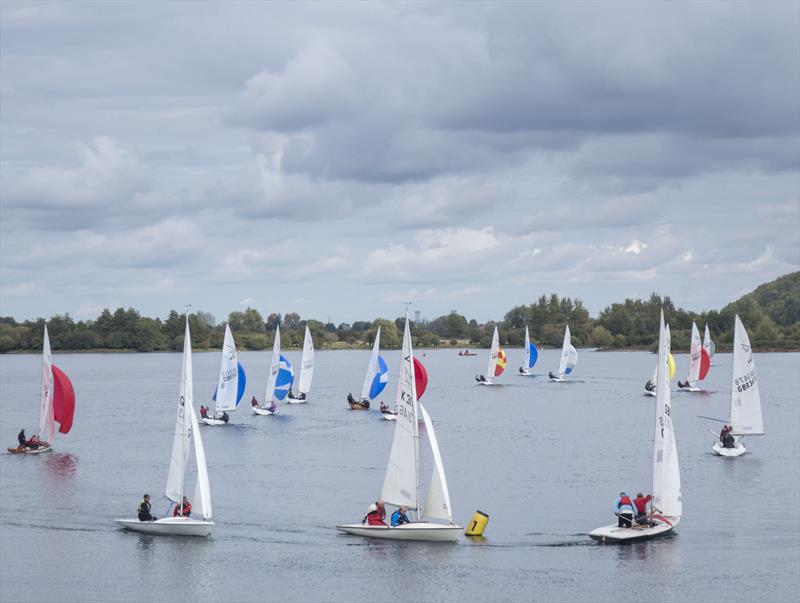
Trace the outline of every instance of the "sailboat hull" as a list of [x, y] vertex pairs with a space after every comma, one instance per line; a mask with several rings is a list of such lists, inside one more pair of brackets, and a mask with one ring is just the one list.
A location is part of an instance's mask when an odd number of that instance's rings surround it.
[[275, 414], [274, 413], [274, 411], [272, 411], [258, 407], [253, 407], [253, 413], [257, 415], [267, 416]]
[[492, 381], [488, 380], [484, 381], [478, 381], [477, 384], [483, 386], [491, 386], [495, 384]]
[[616, 544], [649, 540], [662, 537], [668, 534], [679, 524], [680, 517], [667, 517], [665, 522], [659, 521], [655, 527], [634, 527], [628, 528], [624, 527], [620, 528], [617, 523], [601, 527], [589, 532], [589, 536], [593, 539], [605, 544]]
[[446, 525], [427, 522], [413, 522], [399, 526], [372, 526], [360, 524], [348, 524], [336, 526], [339, 531], [349, 534], [370, 538], [413, 541], [442, 542], [456, 542], [463, 528], [457, 526]]
[[8, 453], [15, 454], [38, 454], [51, 451], [52, 449], [48, 444], [48, 446], [37, 448], [39, 449], [32, 449], [24, 448], [26, 449], [14, 448], [7, 448]]
[[655, 391], [651, 391], [645, 390], [644, 393], [645, 396], [656, 397], [657, 397], [657, 395]]
[[560, 382], [558, 383], [565, 382], [566, 381], [562, 378], [555, 377], [551, 377], [548, 379], [552, 382]]
[[216, 426], [225, 425], [228, 423], [220, 419], [216, 419], [205, 417], [207, 418], [202, 418], [201, 421], [205, 424], [211, 426]]
[[287, 397], [286, 401], [287, 401], [288, 404], [303, 404], [307, 403], [307, 399], [300, 399]]
[[745, 446], [739, 442], [736, 443], [734, 448], [724, 448], [720, 441], [713, 444], [712, 448], [717, 455], [725, 457], [737, 457], [743, 455], [746, 451]]
[[212, 523], [214, 522], [182, 517], [172, 517], [151, 521], [140, 521], [137, 519], [116, 519], [117, 524], [125, 529], [153, 535], [192, 536], [205, 537], [209, 535], [212, 527], [216, 524]]
[[525, 372], [517, 372], [518, 376], [525, 377], [532, 377], [533, 375], [533, 374], [527, 371], [523, 371]]
[[391, 421], [396, 421], [397, 417], [396, 413], [382, 413], [382, 416], [384, 420]]

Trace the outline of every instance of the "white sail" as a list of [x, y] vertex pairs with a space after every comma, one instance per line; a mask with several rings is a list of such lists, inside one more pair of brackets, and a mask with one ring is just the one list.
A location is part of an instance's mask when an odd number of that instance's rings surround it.
[[757, 375], [751, 347], [748, 335], [737, 314], [735, 318], [733, 361], [730, 417], [734, 435], [760, 435], [764, 433], [762, 412]]
[[362, 387], [360, 400], [369, 399], [369, 395], [372, 382], [379, 368], [378, 363], [380, 340], [381, 327], [379, 325], [375, 338], [366, 375]]
[[52, 444], [55, 434], [55, 428], [53, 402], [52, 371], [52, 356], [48, 332], [45, 324], [44, 330], [43, 341], [42, 372], [41, 377], [40, 402], [39, 433], [40, 438], [46, 442]]
[[305, 331], [304, 342], [301, 363], [301, 368], [298, 385], [298, 391], [305, 394], [309, 393], [314, 369], [314, 347], [312, 338], [308, 326], [306, 326]]
[[270, 405], [270, 401], [275, 399], [275, 386], [279, 370], [280, 360], [280, 334], [279, 325], [277, 325], [275, 334], [272, 354], [270, 368], [267, 378], [266, 388], [263, 405], [266, 407]]
[[194, 442], [194, 448], [196, 464], [197, 477], [194, 496], [192, 502], [194, 511], [196, 515], [200, 515], [204, 520], [209, 521], [212, 519], [212, 513], [210, 487], [205, 454], [202, 438], [195, 412], [192, 404], [188, 404], [187, 408], [190, 416], [191, 432]]
[[690, 351], [689, 361], [690, 360], [687, 380], [690, 384], [694, 384], [699, 378], [701, 359], [701, 355], [702, 345], [698, 329], [694, 321], [692, 325]]
[[674, 429], [671, 414], [671, 394], [669, 384], [669, 370], [668, 361], [670, 350], [670, 339], [669, 325], [665, 326], [662, 311], [660, 320], [657, 381], [657, 390], [653, 459], [653, 506], [662, 515], [673, 517], [681, 517], [682, 511], [680, 475]]
[[177, 414], [173, 438], [173, 444], [165, 492], [165, 496], [177, 504], [181, 502], [185, 491], [184, 486], [185, 471], [190, 449], [188, 445], [192, 427], [190, 413], [187, 407], [192, 407], [193, 401], [191, 344], [188, 316], [187, 316], [184, 341], [182, 374]]
[[238, 356], [235, 344], [229, 325], [226, 325], [223, 345], [221, 357], [221, 363], [216, 393], [215, 414], [220, 414], [224, 411], [232, 411], [236, 410], [237, 402], [238, 386], [239, 375], [238, 368]]
[[712, 348], [712, 342], [710, 336], [710, 332], [707, 323], [705, 326], [702, 346], [706, 351], [710, 358], [712, 354], [711, 346]]
[[423, 517], [445, 520], [453, 524], [452, 510], [446, 478], [439, 448], [432, 421], [423, 405], [419, 402], [418, 406], [421, 413], [431, 447], [434, 463], [431, 482], [423, 509]]
[[523, 368], [526, 372], [530, 366], [530, 343], [529, 330], [526, 324], [525, 330], [524, 353], [524, 361]]
[[[569, 326], [567, 325], [562, 346], [562, 351], [557, 374], [560, 379], [566, 374], [566, 370], [568, 366], [568, 361], [570, 354], [570, 348], [574, 349], [571, 345], [571, 338]], [[577, 353], [575, 350], [575, 362], [577, 362]]]
[[492, 341], [489, 358], [486, 375], [485, 376], [487, 380], [491, 381], [495, 375], [495, 370], [499, 353], [499, 336], [497, 326], [495, 326]]
[[577, 364], [578, 360], [578, 354], [575, 346], [569, 345], [567, 356], [567, 361], [565, 371], [566, 374], [570, 374]]
[[397, 416], [389, 461], [380, 497], [387, 503], [398, 506], [404, 506], [410, 509], [419, 509], [418, 457], [418, 415], [414, 371], [409, 323], [406, 319], [395, 409]]

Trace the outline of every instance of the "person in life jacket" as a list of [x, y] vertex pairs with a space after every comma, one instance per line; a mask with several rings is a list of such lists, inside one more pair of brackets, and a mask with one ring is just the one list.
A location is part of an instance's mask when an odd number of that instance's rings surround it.
[[19, 449], [23, 449], [27, 447], [27, 438], [25, 434], [25, 430], [23, 429], [19, 432], [18, 437]]
[[722, 429], [720, 436], [720, 440], [724, 448], [735, 448], [735, 438], [732, 432], [732, 426], [728, 425], [724, 425]]
[[386, 526], [385, 522], [386, 514], [385, 506], [383, 501], [380, 500], [375, 503], [371, 504], [368, 508], [367, 514], [365, 516], [362, 520], [362, 524], [366, 522], [369, 525], [379, 525]]
[[200, 415], [203, 419], [207, 418], [207, 408], [203, 405], [201, 405], [200, 408]]
[[645, 390], [649, 392], [655, 391], [656, 387], [652, 380], [648, 380], [646, 384], [645, 385]]
[[623, 491], [616, 500], [614, 506], [614, 512], [618, 517], [618, 527], [631, 527], [635, 512], [635, 507], [629, 496]]
[[258, 407], [259, 405], [258, 401], [254, 395], [251, 399], [251, 406], [254, 408]]
[[648, 504], [652, 499], [652, 495], [648, 495], [645, 497], [640, 491], [637, 495], [633, 502], [636, 510], [635, 519], [636, 523], [640, 525], [650, 524], [647, 518]]
[[40, 448], [43, 444], [37, 434], [34, 434], [26, 443], [27, 447], [36, 450]]
[[143, 499], [140, 503], [137, 509], [137, 513], [139, 521], [154, 521], [157, 519], [151, 515], [151, 509], [150, 498], [149, 494], [144, 494]]
[[482, 374], [478, 375], [476, 373], [475, 377], [476, 381], [480, 383], [480, 382], [484, 382], [486, 381], [486, 377], [483, 375]]
[[176, 505], [173, 513], [173, 517], [176, 517], [182, 514], [183, 516], [188, 518], [191, 513], [191, 505], [188, 500], [189, 499], [184, 495], [181, 505]]
[[407, 508], [402, 506], [392, 514], [391, 519], [391, 526], [395, 527], [404, 524], [411, 523], [406, 514]]
[[557, 379], [558, 377], [559, 376], [555, 375], [551, 370], [548, 374], [550, 379]]

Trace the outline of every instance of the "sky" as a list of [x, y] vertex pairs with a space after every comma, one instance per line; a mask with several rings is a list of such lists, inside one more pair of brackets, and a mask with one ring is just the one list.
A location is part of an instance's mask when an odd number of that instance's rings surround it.
[[800, 268], [800, 6], [795, 2], [644, 3], [622, 2], [391, 2], [143, 2], [1, 2], [0, 7], [0, 314], [22, 319], [68, 313], [78, 320], [93, 319], [105, 308], [133, 307], [148, 316], [164, 316], [189, 304], [222, 319], [247, 307], [340, 323], [403, 315], [406, 301], [428, 319], [455, 310], [479, 321], [501, 318], [511, 308], [552, 292], [582, 299], [593, 316], [613, 302], [659, 292], [690, 311], [718, 309], [764, 282]]

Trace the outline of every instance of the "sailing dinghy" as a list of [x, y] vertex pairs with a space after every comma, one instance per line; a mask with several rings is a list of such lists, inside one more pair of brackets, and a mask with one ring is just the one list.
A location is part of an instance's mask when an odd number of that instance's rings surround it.
[[71, 381], [63, 371], [53, 364], [48, 332], [45, 324], [44, 330], [40, 398], [40, 410], [38, 436], [40, 440], [38, 444], [28, 445], [20, 445], [15, 448], [7, 448], [8, 452], [14, 454], [37, 454], [52, 450], [52, 444], [55, 437], [55, 422], [59, 423], [59, 433], [66, 434], [70, 431], [73, 423], [75, 400], [74, 390]]
[[524, 357], [523, 365], [519, 370], [518, 374], [521, 376], [533, 376], [530, 370], [535, 364], [538, 358], [538, 351], [534, 343], [530, 342], [529, 330], [526, 324], [525, 330]]
[[369, 409], [371, 400], [375, 400], [382, 392], [388, 382], [388, 368], [385, 361], [379, 352], [380, 340], [380, 325], [377, 330], [366, 374], [362, 386], [360, 400], [355, 400], [349, 393], [347, 400], [351, 410], [365, 410]]
[[310, 390], [314, 367], [314, 354], [315, 352], [312, 338], [308, 326], [306, 326], [305, 330], [303, 350], [302, 352], [300, 374], [298, 380], [298, 389], [299, 395], [295, 396], [290, 388], [287, 398], [288, 404], [301, 404], [307, 402], [307, 396]]
[[233, 337], [228, 324], [226, 325], [223, 346], [221, 356], [221, 363], [217, 385], [212, 399], [215, 403], [213, 416], [206, 415], [200, 417], [204, 424], [212, 426], [224, 425], [228, 423], [228, 413], [236, 410], [244, 394], [246, 386], [246, 375], [244, 369], [238, 360], [238, 355]]
[[562, 351], [558, 368], [557, 373], [549, 373], [550, 380], [554, 382], [563, 382], [565, 376], [571, 374], [577, 364], [578, 358], [577, 350], [571, 344], [571, 337], [568, 324], [565, 330], [565, 334], [562, 346]]
[[589, 536], [593, 539], [605, 543], [619, 543], [646, 540], [662, 536], [672, 531], [679, 523], [682, 513], [680, 473], [674, 429], [671, 414], [671, 394], [669, 384], [669, 364], [670, 338], [669, 327], [664, 325], [663, 310], [660, 317], [657, 383], [657, 395], [654, 427], [652, 509], [646, 524], [642, 525], [634, 524], [630, 527], [620, 527], [615, 523], [590, 531]]
[[746, 452], [742, 436], [749, 435], [764, 435], [763, 420], [759, 388], [753, 355], [748, 334], [737, 314], [735, 320], [733, 352], [730, 412], [731, 435], [740, 436], [738, 440], [734, 438], [733, 446], [724, 446], [721, 440], [714, 443], [713, 449], [716, 454], [727, 457], [735, 457], [740, 456]]
[[[462, 528], [454, 524], [448, 488], [441, 456], [431, 418], [417, 399], [409, 322], [406, 318], [398, 386], [396, 398], [397, 417], [389, 460], [380, 497], [386, 504], [417, 511], [417, 521], [397, 526], [354, 524], [336, 525], [337, 529], [345, 533], [372, 538], [403, 540], [455, 542]], [[433, 474], [425, 502], [420, 514], [420, 489], [419, 432], [418, 419], [421, 413], [433, 456]], [[438, 523], [429, 520], [440, 520], [448, 523]]]
[[493, 377], [498, 377], [504, 372], [507, 362], [505, 354], [499, 343], [499, 336], [497, 326], [495, 326], [490, 351], [489, 361], [485, 375], [476, 375], [476, 380], [479, 385], [489, 386], [494, 385]]
[[[165, 496], [178, 507], [178, 515], [150, 521], [141, 521], [137, 519], [115, 519], [116, 523], [126, 529], [156, 535], [208, 536], [213, 526], [210, 487], [202, 438], [193, 405], [193, 383], [190, 333], [187, 315], [183, 354], [183, 363], [176, 421], [173, 438], [173, 444], [165, 492]], [[192, 505], [192, 513], [201, 519], [184, 516], [181, 502], [186, 493], [186, 472], [192, 448], [196, 465], [196, 483]]]
[[[288, 393], [289, 386], [292, 381], [292, 377], [286, 384], [287, 372], [284, 367], [284, 374], [281, 375], [282, 366], [289, 363], [280, 353], [280, 330], [278, 325], [276, 329], [269, 372], [267, 376], [267, 382], [265, 391], [263, 405], [254, 398], [251, 404], [254, 414], [265, 416], [269, 416], [275, 414], [277, 406], [275, 401], [285, 398]], [[279, 385], [282, 380], [283, 384]]]
[[[702, 391], [695, 385], [701, 378], [701, 371], [703, 362], [702, 345], [698, 329], [694, 320], [692, 326], [690, 347], [689, 360], [689, 366], [686, 381], [684, 382], [678, 381], [678, 385], [679, 391], [696, 392]], [[704, 377], [708, 370], [708, 365], [706, 362]]]

